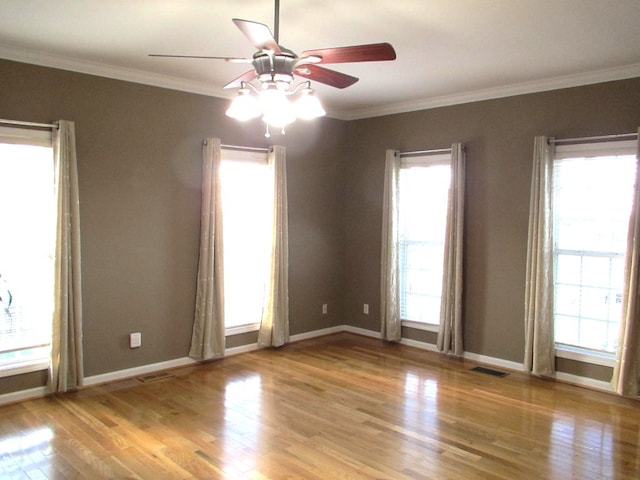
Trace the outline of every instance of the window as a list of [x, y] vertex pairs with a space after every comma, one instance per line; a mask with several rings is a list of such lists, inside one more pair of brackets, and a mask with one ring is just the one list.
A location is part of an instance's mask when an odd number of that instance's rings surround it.
[[229, 333], [237, 333], [244, 331], [257, 330], [261, 320], [266, 281], [270, 270], [272, 242], [273, 208], [273, 184], [271, 170], [267, 162], [267, 154], [263, 152], [252, 152], [222, 149], [221, 174], [223, 233], [224, 290], [225, 327]]
[[565, 347], [591, 350], [596, 355], [616, 353], [618, 344], [619, 326], [622, 310], [623, 282], [628, 226], [633, 196], [636, 163], [634, 142], [610, 142], [606, 143], [557, 146], [554, 164], [553, 216], [554, 242], [554, 325], [555, 341], [561, 348]]
[[54, 171], [51, 133], [11, 128], [0, 128], [0, 205], [2, 209], [0, 235], [0, 375], [15, 374], [49, 367], [50, 349], [52, 329], [56, 214], [54, 191]]
[[400, 314], [403, 321], [437, 325], [440, 321], [440, 307], [441, 299], [447, 210], [451, 171], [451, 154], [440, 154], [427, 156], [405, 158], [401, 160], [399, 179], [399, 238], [400, 280]]

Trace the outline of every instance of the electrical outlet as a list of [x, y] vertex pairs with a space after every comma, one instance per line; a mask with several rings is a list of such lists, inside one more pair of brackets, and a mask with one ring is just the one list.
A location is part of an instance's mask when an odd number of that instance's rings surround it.
[[131, 349], [141, 347], [141, 333], [139, 332], [134, 332], [136, 333], [131, 333], [129, 339], [129, 345]]
[[322, 313], [323, 315], [328, 313], [328, 306], [327, 304], [323, 304], [322, 307]]
[[369, 304], [364, 304], [363, 307], [363, 313], [368, 315], [369, 313]]

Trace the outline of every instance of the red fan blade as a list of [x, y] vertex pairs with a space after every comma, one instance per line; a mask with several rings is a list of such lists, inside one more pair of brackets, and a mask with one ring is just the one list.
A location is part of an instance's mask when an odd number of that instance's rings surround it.
[[254, 46], [260, 50], [267, 50], [277, 54], [282, 53], [280, 48], [273, 36], [269, 28], [263, 24], [251, 21], [239, 19], [233, 19], [233, 21], [246, 37], [251, 41]]
[[295, 70], [296, 74], [302, 77], [338, 88], [342, 89], [351, 86], [359, 80], [358, 78], [339, 72], [312, 64], [306, 64]]
[[242, 82], [249, 82], [256, 78], [256, 70], [250, 70], [230, 82], [223, 87], [223, 89], [239, 88], [242, 86]]
[[396, 53], [393, 47], [388, 43], [379, 43], [377, 44], [372, 44], [313, 50], [304, 51], [301, 55], [302, 58], [312, 55], [322, 57], [322, 60], [318, 63], [327, 64], [380, 61], [396, 60]]

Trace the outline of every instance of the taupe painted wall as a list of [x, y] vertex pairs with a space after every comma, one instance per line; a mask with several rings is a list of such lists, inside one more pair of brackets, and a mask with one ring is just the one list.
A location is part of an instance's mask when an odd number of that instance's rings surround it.
[[[188, 354], [193, 319], [200, 222], [201, 168], [201, 145], [206, 136], [220, 137], [223, 143], [255, 147], [268, 146], [259, 120], [242, 127], [224, 115], [227, 100], [0, 60], [0, 118], [48, 123], [59, 119], [75, 120], [80, 185], [84, 319], [84, 341], [85, 375], [90, 376], [183, 357]], [[290, 236], [290, 304], [291, 334], [295, 334], [342, 324], [342, 244], [341, 213], [346, 122], [325, 119], [312, 123], [298, 122], [284, 137], [275, 133], [270, 141], [287, 147]], [[142, 331], [143, 347], [133, 350], [128, 349], [128, 333]], [[12, 390], [11, 384], [23, 386], [25, 379], [8, 378], [0, 381], [0, 392]], [[252, 341], [246, 336], [228, 339], [231, 346]], [[322, 315], [321, 304], [329, 303], [329, 314]], [[41, 376], [31, 375], [36, 385], [41, 384]]]
[[[275, 134], [271, 141], [287, 146], [290, 236], [290, 311], [292, 335], [343, 324], [379, 331], [379, 274], [383, 163], [385, 148], [408, 150], [445, 147], [458, 140], [467, 144], [465, 303], [465, 348], [471, 352], [521, 363], [523, 344], [523, 294], [529, 190], [533, 136], [544, 134], [566, 137], [635, 131], [640, 122], [640, 79], [623, 81], [349, 122], [327, 119], [308, 124], [298, 122], [284, 138]], [[66, 119], [76, 121], [81, 203], [83, 274], [85, 374], [89, 376], [187, 356], [191, 332], [198, 250], [202, 139], [213, 135], [222, 138], [223, 143], [250, 146], [267, 146], [259, 122], [242, 127], [224, 116], [227, 100], [0, 60], [0, 118], [40, 122]], [[0, 393], [42, 384], [42, 374], [1, 379]], [[563, 361], [563, 369], [603, 379], [607, 374]], [[128, 333], [142, 331], [143, 347], [134, 351], [127, 348]], [[255, 337], [249, 334], [227, 339], [230, 347], [254, 342]], [[407, 337], [431, 342], [434, 335], [403, 329]], [[329, 303], [329, 315], [321, 315], [321, 303]], [[362, 303], [370, 304], [370, 315], [362, 315]]]
[[[455, 141], [465, 142], [467, 155], [466, 170], [464, 316], [464, 343], [466, 351], [516, 362], [523, 362], [524, 336], [524, 283], [533, 140], [535, 135], [551, 135], [560, 138], [635, 132], [640, 124], [640, 79], [628, 80], [480, 102], [350, 122], [345, 195], [345, 316], [354, 326], [379, 331], [380, 317], [379, 269], [384, 150], [390, 148], [406, 151], [448, 147]], [[370, 315], [362, 315], [362, 303], [370, 304]], [[567, 362], [561, 362], [564, 371], [577, 371]], [[407, 337], [412, 338], [419, 334], [404, 328]]]

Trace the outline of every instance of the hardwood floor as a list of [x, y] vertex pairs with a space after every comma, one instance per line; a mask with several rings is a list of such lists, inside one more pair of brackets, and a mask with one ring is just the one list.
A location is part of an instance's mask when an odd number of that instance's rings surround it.
[[230, 479], [336, 479], [340, 478], [431, 479], [640, 479], [640, 402], [514, 373], [502, 378], [472, 371], [473, 363], [346, 333], [296, 343], [277, 350], [263, 350], [169, 372], [171, 376], [146, 383], [133, 379], [84, 389], [76, 393], [0, 407], [0, 478], [53, 478]]

